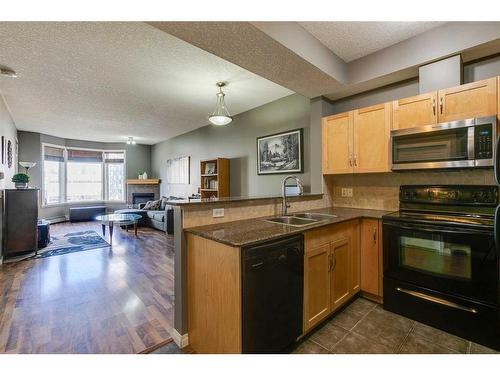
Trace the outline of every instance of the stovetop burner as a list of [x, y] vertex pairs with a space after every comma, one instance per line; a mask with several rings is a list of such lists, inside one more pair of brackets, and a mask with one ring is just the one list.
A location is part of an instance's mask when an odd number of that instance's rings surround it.
[[384, 219], [440, 225], [463, 226], [486, 228], [493, 228], [495, 209], [498, 204], [498, 187], [493, 185], [442, 185], [438, 186], [430, 185], [405, 185], [400, 187], [400, 211], [384, 216]]

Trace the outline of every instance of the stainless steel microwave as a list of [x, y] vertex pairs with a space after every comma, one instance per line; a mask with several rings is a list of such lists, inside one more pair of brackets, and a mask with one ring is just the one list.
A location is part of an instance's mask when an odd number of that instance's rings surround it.
[[495, 116], [476, 118], [391, 131], [392, 171], [427, 169], [467, 168], [478, 167], [493, 167], [495, 159], [495, 144], [497, 136], [497, 120]]

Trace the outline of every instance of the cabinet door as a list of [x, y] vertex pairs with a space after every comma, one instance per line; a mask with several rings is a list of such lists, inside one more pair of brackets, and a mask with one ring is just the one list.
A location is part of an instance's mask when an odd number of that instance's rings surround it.
[[351, 241], [350, 237], [345, 237], [345, 238], [337, 240], [331, 243], [331, 255], [332, 253], [331, 262], [331, 288], [330, 286], [331, 295], [330, 306], [332, 311], [336, 310], [348, 300], [351, 294], [350, 291], [350, 269], [349, 254], [351, 250]]
[[393, 114], [392, 125], [392, 129], [402, 129], [433, 124], [437, 123], [437, 92], [428, 93], [419, 95], [394, 101], [392, 110]]
[[350, 263], [350, 291], [351, 295], [355, 294], [360, 290], [361, 280], [361, 273], [360, 256], [361, 258], [360, 249], [360, 225], [358, 219], [352, 223], [351, 240]]
[[330, 269], [331, 265], [330, 258], [330, 244], [327, 243], [309, 251], [306, 248], [304, 267], [304, 332], [318, 323], [330, 313]]
[[322, 162], [323, 174], [333, 174], [352, 173], [353, 169], [352, 153], [353, 131], [353, 112], [344, 113], [323, 118], [322, 123]]
[[439, 122], [467, 119], [468, 118], [489, 116], [497, 114], [497, 87], [496, 78], [493, 78], [485, 80], [479, 81], [439, 91]]
[[389, 158], [389, 150], [391, 123], [391, 103], [385, 103], [353, 111], [354, 145], [354, 153], [353, 157], [354, 173], [381, 172], [385, 172], [390, 171]]
[[375, 219], [363, 219], [361, 225], [361, 290], [374, 295], [380, 296], [380, 291], [379, 278], [380, 280], [379, 269], [380, 262], [379, 255], [379, 244], [380, 240], [379, 231], [379, 222]]

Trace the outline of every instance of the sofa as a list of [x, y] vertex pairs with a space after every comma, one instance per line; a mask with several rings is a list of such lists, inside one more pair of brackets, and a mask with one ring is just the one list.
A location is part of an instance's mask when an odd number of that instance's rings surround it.
[[161, 197], [161, 204], [159, 210], [145, 210], [143, 209], [146, 203], [139, 204], [138, 209], [123, 209], [115, 211], [116, 214], [122, 213], [123, 214], [129, 213], [138, 214], [142, 216], [138, 223], [139, 226], [146, 226], [161, 230], [169, 234], [173, 234], [174, 230], [173, 221], [173, 208], [165, 203], [171, 198]]

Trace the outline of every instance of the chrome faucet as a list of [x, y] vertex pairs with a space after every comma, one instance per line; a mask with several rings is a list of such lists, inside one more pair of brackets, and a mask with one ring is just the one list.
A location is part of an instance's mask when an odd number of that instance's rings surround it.
[[299, 189], [299, 195], [302, 195], [304, 191], [303, 186], [299, 179], [295, 176], [294, 175], [290, 175], [286, 177], [285, 177], [282, 183], [282, 216], [286, 216], [287, 215], [287, 211], [290, 206], [287, 202], [286, 186], [286, 182], [290, 179], [294, 179], [296, 182]]

